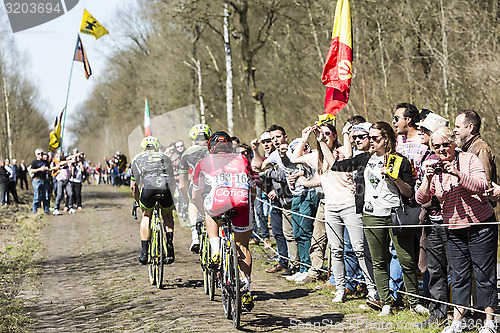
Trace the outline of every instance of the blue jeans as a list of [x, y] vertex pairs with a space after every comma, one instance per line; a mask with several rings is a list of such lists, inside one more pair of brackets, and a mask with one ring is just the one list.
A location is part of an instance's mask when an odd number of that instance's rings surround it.
[[309, 218], [302, 216], [303, 215], [314, 217], [318, 208], [319, 200], [315, 190], [311, 190], [299, 196], [294, 196], [292, 203], [292, 211], [301, 214], [300, 215], [292, 214], [293, 235], [297, 243], [298, 250], [301, 263], [300, 268], [300, 272], [304, 272], [308, 271], [311, 265], [311, 261], [309, 253], [313, 231], [314, 222], [313, 218]]
[[[497, 271], [497, 259], [498, 225], [482, 225], [479, 223], [470, 227], [459, 229], [447, 229], [448, 244], [452, 269], [452, 303], [468, 306], [470, 303], [471, 289], [471, 278], [475, 278], [476, 284], [478, 307], [494, 307], [498, 304], [498, 299], [496, 283]], [[495, 222], [495, 215], [492, 215], [486, 222]]]
[[[278, 254], [280, 255], [279, 260], [279, 264], [284, 267], [288, 267], [288, 260], [284, 258], [288, 257], [288, 249], [286, 241], [284, 237], [283, 231], [282, 218], [282, 210], [272, 207], [270, 212], [271, 224], [273, 235], [276, 241]], [[280, 207], [281, 205], [276, 202], [272, 202], [273, 205]]]
[[49, 214], [49, 203], [47, 189], [47, 183], [45, 180], [34, 178], [32, 182], [33, 190], [34, 188], [34, 193], [32, 211], [36, 213], [39, 206], [41, 207], [43, 201], [44, 212]]
[[257, 199], [261, 199], [269, 204], [270, 202], [268, 198], [263, 199], [262, 196], [257, 198], [254, 202], [255, 212], [255, 217], [258, 231], [256, 232], [260, 231], [260, 236], [264, 239], [269, 238], [268, 218], [269, 216], [270, 206]]

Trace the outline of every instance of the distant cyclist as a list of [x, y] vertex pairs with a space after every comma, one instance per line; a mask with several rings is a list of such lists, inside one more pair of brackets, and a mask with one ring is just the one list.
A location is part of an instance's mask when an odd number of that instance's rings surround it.
[[218, 266], [220, 262], [220, 245], [219, 228], [213, 217], [218, 216], [233, 208], [238, 212], [232, 219], [235, 242], [239, 250], [239, 265], [242, 274], [241, 279], [244, 283], [242, 293], [242, 306], [248, 310], [253, 309], [253, 299], [250, 293], [251, 272], [252, 262], [251, 254], [248, 248], [253, 227], [250, 216], [251, 211], [251, 203], [255, 198], [255, 190], [253, 176], [249, 160], [241, 154], [232, 154], [233, 149], [231, 137], [226, 132], [215, 132], [208, 141], [208, 148], [210, 152], [196, 167], [193, 179], [193, 199], [199, 212], [205, 215], [205, 222], [212, 253], [211, 266]]
[[197, 165], [204, 157], [208, 155], [207, 141], [211, 134], [211, 130], [209, 126], [204, 124], [199, 124], [192, 127], [189, 133], [190, 138], [193, 140], [193, 145], [183, 152], [181, 158], [180, 171], [179, 188], [183, 197], [184, 201], [188, 203], [188, 212], [192, 235], [192, 241], [189, 249], [194, 253], [198, 253], [200, 248], [198, 234], [196, 229], [197, 215], [197, 210], [191, 199], [192, 183], [192, 175]]
[[167, 257], [163, 260], [168, 264], [173, 263], [175, 259], [173, 241], [174, 221], [172, 215], [174, 204], [170, 188], [175, 190], [175, 182], [172, 165], [170, 160], [165, 154], [158, 151], [160, 144], [156, 137], [149, 136], [144, 138], [141, 143], [141, 147], [143, 151], [135, 156], [132, 162], [131, 189], [135, 199], [141, 207], [143, 214], [140, 226], [141, 247], [142, 249], [139, 259], [140, 263], [144, 265], [148, 264], [148, 251], [150, 232], [150, 225], [153, 210], [157, 200], [155, 197], [158, 193], [163, 196], [158, 200], [161, 210], [162, 217], [166, 231], [167, 253]]

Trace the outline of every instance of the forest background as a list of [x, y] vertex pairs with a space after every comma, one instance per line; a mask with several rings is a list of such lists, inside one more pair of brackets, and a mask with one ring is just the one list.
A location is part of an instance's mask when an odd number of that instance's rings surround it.
[[[115, 27], [123, 38], [109, 57], [104, 76], [91, 78], [97, 81], [91, 94], [74, 112], [71, 130], [76, 136], [75, 144], [95, 163], [102, 162], [102, 156], [111, 156], [116, 150], [128, 151], [127, 137], [132, 130], [143, 122], [144, 96], [148, 97], [151, 117], [192, 104], [204, 110], [207, 124], [216, 130], [227, 130], [226, 99], [226, 67], [224, 37], [224, 11], [226, 7], [231, 50], [234, 97], [234, 134], [247, 143], [269, 125], [278, 124], [284, 126], [290, 139], [300, 136], [301, 129], [312, 124], [323, 111], [325, 87], [321, 83], [321, 73], [331, 40], [335, 1], [329, 0], [168, 0], [139, 0], [138, 11], [132, 12], [125, 8], [116, 15]], [[500, 54], [499, 50], [500, 26], [500, 0], [423, 0], [417, 1], [351, 0], [353, 36], [353, 75], [349, 105], [338, 114], [337, 125], [340, 129], [345, 119], [356, 114], [363, 115], [369, 121], [391, 121], [395, 105], [401, 102], [410, 102], [421, 108], [427, 108], [449, 119], [452, 127], [457, 111], [474, 108], [483, 118], [482, 135], [492, 147], [496, 155], [500, 155], [499, 113]], [[34, 148], [48, 146], [48, 134], [52, 127], [42, 115], [37, 89], [24, 74], [13, 50], [0, 53], [0, 77], [3, 88], [0, 93], [0, 158], [8, 157], [7, 120], [6, 106], [9, 106], [12, 146], [18, 160], [32, 161]]]

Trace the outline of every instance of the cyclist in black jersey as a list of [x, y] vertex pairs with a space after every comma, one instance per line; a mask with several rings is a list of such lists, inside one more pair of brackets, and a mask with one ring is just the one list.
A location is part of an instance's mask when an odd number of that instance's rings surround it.
[[[140, 263], [144, 265], [148, 263], [148, 251], [150, 232], [150, 224], [153, 210], [157, 200], [161, 209], [161, 213], [164, 224], [168, 251], [168, 255], [165, 259], [165, 263], [169, 264], [174, 262], [175, 258], [174, 253], [173, 240], [174, 222], [172, 214], [174, 203], [170, 189], [175, 189], [175, 181], [171, 162], [167, 155], [158, 151], [160, 145], [157, 138], [150, 136], [143, 139], [141, 143], [141, 147], [143, 151], [135, 156], [132, 162], [131, 189], [135, 199], [139, 204], [142, 210], [143, 214], [140, 227], [141, 245], [142, 250], [139, 259]], [[157, 199], [157, 194], [161, 196]]]
[[192, 241], [190, 247], [190, 251], [197, 254], [199, 251], [199, 239], [196, 227], [198, 212], [191, 198], [192, 188], [192, 175], [197, 165], [203, 158], [209, 154], [207, 146], [207, 141], [211, 134], [211, 128], [207, 125], [199, 124], [192, 127], [189, 133], [190, 138], [193, 140], [193, 145], [184, 151], [181, 157], [179, 188], [185, 202], [188, 202], [188, 212], [192, 235]]

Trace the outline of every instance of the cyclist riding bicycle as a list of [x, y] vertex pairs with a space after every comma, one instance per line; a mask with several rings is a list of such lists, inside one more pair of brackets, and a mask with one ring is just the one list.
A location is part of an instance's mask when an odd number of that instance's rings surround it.
[[157, 200], [160, 207], [166, 233], [167, 257], [163, 260], [167, 264], [173, 263], [175, 259], [173, 241], [174, 221], [172, 215], [172, 211], [174, 207], [174, 203], [170, 189], [175, 189], [175, 182], [172, 165], [170, 160], [165, 154], [158, 151], [160, 144], [156, 137], [148, 136], [143, 139], [141, 143], [141, 147], [143, 151], [135, 156], [132, 162], [131, 188], [134, 198], [141, 208], [143, 214], [140, 226], [141, 248], [142, 250], [139, 259], [140, 263], [144, 265], [148, 264], [148, 250], [150, 234], [150, 226], [152, 214]]
[[192, 237], [192, 241], [190, 247], [190, 251], [197, 254], [199, 251], [199, 236], [196, 229], [197, 215], [198, 213], [191, 197], [192, 187], [192, 175], [197, 165], [204, 157], [208, 155], [207, 141], [211, 134], [211, 130], [209, 126], [204, 124], [197, 124], [190, 129], [189, 136], [193, 141], [193, 145], [184, 151], [181, 157], [179, 185], [179, 188], [185, 202], [188, 202], [188, 210], [189, 222], [191, 227]]
[[231, 136], [224, 132], [216, 132], [208, 139], [208, 149], [210, 154], [198, 163], [193, 179], [193, 199], [199, 212], [205, 216], [206, 227], [212, 252], [211, 267], [217, 267], [220, 263], [220, 247], [219, 226], [214, 218], [233, 208], [238, 212], [232, 219], [234, 238], [240, 254], [238, 259], [244, 290], [242, 290], [242, 306], [248, 310], [253, 309], [253, 299], [250, 293], [251, 272], [252, 262], [251, 254], [248, 248], [253, 227], [250, 215], [252, 211], [251, 204], [255, 198], [255, 178], [248, 159], [242, 155], [233, 153]]

